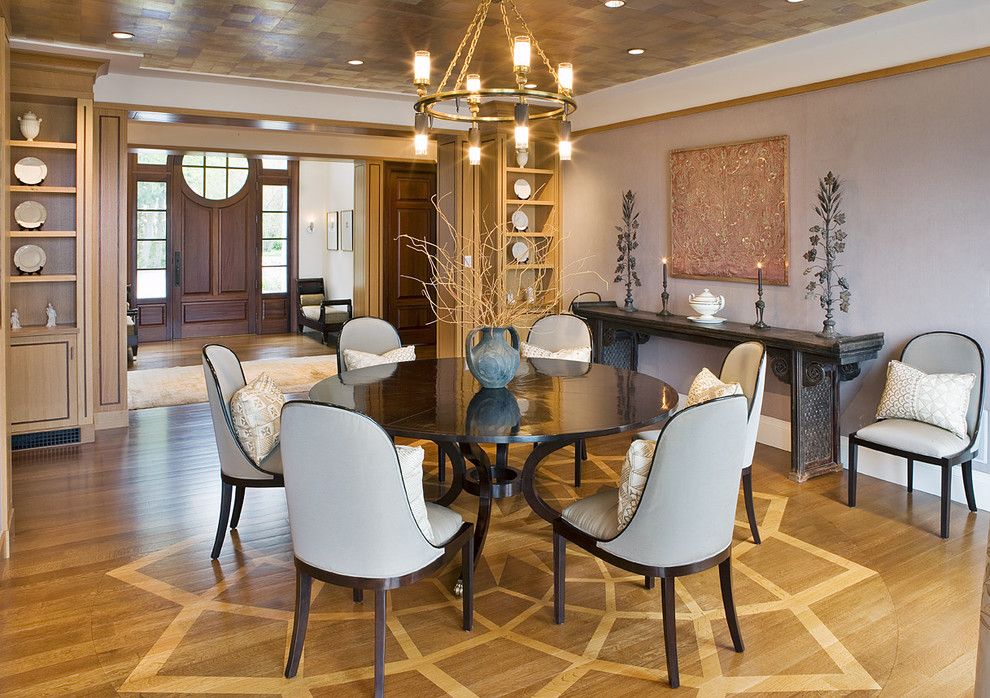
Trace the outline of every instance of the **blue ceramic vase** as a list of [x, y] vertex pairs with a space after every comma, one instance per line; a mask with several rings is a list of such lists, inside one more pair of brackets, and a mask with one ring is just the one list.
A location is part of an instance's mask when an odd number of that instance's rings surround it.
[[[514, 327], [495, 328], [485, 327], [471, 330], [467, 336], [465, 345], [466, 351], [465, 355], [468, 367], [472, 374], [484, 388], [503, 388], [513, 379], [520, 364], [519, 335]], [[511, 345], [505, 341], [505, 333], [510, 335]], [[480, 335], [480, 340], [476, 345], [474, 342], [476, 335]]]

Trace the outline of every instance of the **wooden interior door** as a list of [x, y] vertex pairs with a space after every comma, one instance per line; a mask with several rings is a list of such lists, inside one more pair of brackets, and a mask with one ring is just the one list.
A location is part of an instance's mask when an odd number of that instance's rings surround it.
[[173, 337], [196, 337], [255, 333], [256, 324], [258, 288], [258, 238], [255, 199], [256, 164], [252, 163], [248, 182], [239, 193], [228, 199], [217, 201], [206, 199], [193, 192], [184, 181], [176, 187], [171, 251], [172, 317]]
[[436, 192], [436, 166], [432, 164], [421, 164], [386, 162], [384, 181], [385, 207], [383, 246], [383, 306], [386, 319], [396, 327], [404, 344], [423, 344], [432, 345], [436, 343], [436, 324], [430, 324], [435, 318], [428, 299], [423, 294], [423, 286], [415, 279], [428, 280], [430, 273], [430, 266], [424, 254], [411, 248], [408, 240], [399, 237], [405, 235], [432, 244], [436, 244], [436, 214], [432, 199]]

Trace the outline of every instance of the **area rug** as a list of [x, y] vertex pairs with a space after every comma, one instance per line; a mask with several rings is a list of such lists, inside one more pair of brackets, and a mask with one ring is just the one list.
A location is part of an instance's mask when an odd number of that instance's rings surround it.
[[[206, 386], [202, 365], [158, 369], [136, 370], [128, 372], [128, 404], [130, 409], [139, 409], [207, 402]], [[336, 355], [255, 360], [242, 363], [245, 376], [249, 382], [263, 372], [268, 372], [285, 394], [304, 393], [318, 381], [337, 373]]]

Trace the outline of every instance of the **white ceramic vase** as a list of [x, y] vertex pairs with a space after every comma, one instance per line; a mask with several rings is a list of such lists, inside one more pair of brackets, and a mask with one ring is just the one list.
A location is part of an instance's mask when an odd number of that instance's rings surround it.
[[19, 127], [22, 134], [27, 141], [33, 141], [39, 135], [42, 119], [38, 118], [33, 112], [29, 111], [24, 114], [17, 117], [19, 123]]

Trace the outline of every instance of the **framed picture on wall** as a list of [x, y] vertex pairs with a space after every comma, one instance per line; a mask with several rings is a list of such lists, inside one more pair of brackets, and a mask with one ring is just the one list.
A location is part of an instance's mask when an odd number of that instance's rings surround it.
[[353, 251], [353, 210], [345, 210], [341, 212], [340, 226], [341, 240], [340, 249], [344, 251]]
[[327, 211], [327, 250], [338, 250], [339, 246], [339, 211]]

